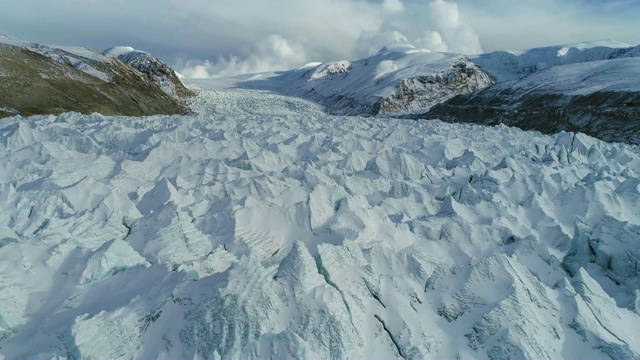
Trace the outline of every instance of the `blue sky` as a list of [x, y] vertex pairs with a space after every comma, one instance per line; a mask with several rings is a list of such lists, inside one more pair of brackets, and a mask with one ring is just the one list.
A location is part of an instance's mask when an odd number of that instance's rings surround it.
[[0, 16], [0, 32], [35, 42], [87, 46], [101, 49], [117, 45], [132, 46], [155, 54], [180, 70], [197, 72], [202, 76], [228, 75], [240, 72], [293, 68], [308, 62], [352, 58], [365, 56], [391, 41], [407, 41], [417, 46], [439, 51], [470, 53], [503, 49], [518, 49], [603, 39], [614, 39], [632, 44], [640, 44], [640, 0], [538, 0], [534, 1], [506, 0], [211, 0], [0, 0], [4, 2]]

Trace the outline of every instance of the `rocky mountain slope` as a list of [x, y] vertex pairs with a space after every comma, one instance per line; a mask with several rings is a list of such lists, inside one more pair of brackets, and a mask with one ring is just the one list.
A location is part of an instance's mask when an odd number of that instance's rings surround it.
[[608, 141], [617, 141], [635, 144], [640, 144], [640, 86], [637, 79], [640, 78], [640, 58], [627, 58], [552, 67], [532, 74], [521, 79], [504, 82], [470, 94], [458, 96], [434, 107], [427, 113], [418, 117], [429, 119], [440, 119], [444, 121], [494, 125], [500, 123], [528, 130], [535, 130], [547, 133], [566, 131], [581, 132]]
[[195, 95], [186, 88], [173, 69], [163, 62], [149, 53], [131, 48], [119, 46], [104, 51], [107, 53], [116, 56], [122, 61], [145, 75], [166, 93], [177, 98], [184, 98]]
[[582, 134], [543, 135], [504, 126], [489, 127], [441, 122], [330, 116], [309, 102], [256, 91], [237, 90], [200, 93], [190, 104], [200, 115], [138, 118], [72, 114], [11, 118], [0, 121], [0, 357], [11, 359], [35, 358], [184, 359], [205, 358], [526, 359], [640, 359], [640, 154], [637, 147], [606, 143]]
[[356, 61], [341, 61], [307, 65], [300, 69], [281, 73], [268, 77], [242, 81], [236, 86], [245, 88], [272, 90], [282, 94], [298, 97], [313, 101], [323, 106], [329, 113], [344, 115], [388, 115], [396, 113], [411, 113], [421, 109], [426, 109], [458, 94], [468, 93], [489, 86], [495, 82], [492, 77], [466, 57], [453, 54], [434, 53], [427, 50], [420, 50], [408, 45], [398, 45], [384, 48], [374, 56]]
[[30, 115], [35, 114], [56, 114], [69, 111], [75, 111], [83, 113], [99, 112], [105, 114], [140, 115], [184, 113], [188, 110], [175, 98], [166, 94], [162, 89], [137, 70], [114, 57], [98, 51], [79, 47], [54, 47], [31, 43], [0, 35], [0, 116], [14, 114]]

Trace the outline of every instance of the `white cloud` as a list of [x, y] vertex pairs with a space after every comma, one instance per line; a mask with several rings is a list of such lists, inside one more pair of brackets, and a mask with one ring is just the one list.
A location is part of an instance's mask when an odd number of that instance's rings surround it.
[[401, 0], [384, 0], [383, 3], [383, 7], [387, 12], [392, 13], [400, 13], [404, 11], [404, 5]]
[[637, 15], [640, 11], [640, 0], [609, 1], [577, 0], [544, 0], [528, 1], [506, 0], [456, 0], [463, 14], [467, 14], [466, 21], [476, 30], [484, 51], [511, 49], [515, 50], [543, 46], [572, 43], [601, 39], [613, 39], [633, 44], [640, 44], [640, 23], [637, 19]]
[[482, 51], [478, 36], [472, 27], [464, 23], [457, 4], [453, 2], [442, 0], [432, 0], [423, 11], [422, 22], [418, 28], [413, 23], [407, 24], [403, 22], [394, 26], [389, 22], [385, 23], [378, 29], [362, 33], [355, 46], [357, 56], [366, 56], [374, 53], [384, 46], [399, 42], [410, 43], [418, 47], [425, 48], [432, 51], [447, 52], [445, 51], [467, 54], [476, 54]]
[[439, 52], [448, 52], [448, 47], [441, 35], [438, 31], [433, 31], [425, 31], [422, 35], [418, 37], [414, 40], [414, 44], [418, 47], [428, 49], [432, 51]]
[[179, 72], [188, 77], [199, 78], [206, 78], [230, 76], [238, 74], [254, 73], [277, 70], [284, 70], [299, 66], [307, 61], [307, 57], [303, 48], [300, 44], [294, 43], [277, 34], [273, 34], [266, 37], [248, 56], [242, 57], [237, 56], [225, 57], [219, 57], [216, 61], [192, 59], [179, 61], [177, 68]]
[[383, 27], [374, 31], [363, 32], [356, 42], [355, 45], [355, 55], [359, 58], [369, 56], [376, 53], [385, 46], [397, 43], [409, 43], [409, 39], [398, 29], [385, 24]]
[[[451, 52], [467, 54], [474, 54], [482, 52], [478, 35], [472, 27], [462, 22], [458, 6], [456, 3], [442, 0], [434, 0], [429, 4], [428, 15], [433, 28], [425, 34], [427, 38], [422, 37], [422, 41], [431, 41], [433, 46], [440, 48], [445, 48]], [[437, 38], [440, 34], [440, 39]]]
[[434, 27], [438, 29], [456, 29], [461, 25], [460, 20], [460, 16], [457, 3], [449, 2], [442, 0], [435, 0], [429, 3], [429, 17]]

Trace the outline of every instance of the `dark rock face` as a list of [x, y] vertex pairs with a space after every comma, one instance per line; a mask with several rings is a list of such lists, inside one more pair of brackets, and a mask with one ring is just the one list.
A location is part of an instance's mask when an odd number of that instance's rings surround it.
[[[55, 114], [72, 111], [87, 113], [98, 112], [107, 115], [121, 115], [140, 116], [158, 114], [176, 114], [189, 112], [178, 100], [163, 92], [160, 88], [142, 74], [116, 58], [106, 61], [100, 61], [61, 50], [43, 47], [32, 49], [0, 43], [0, 116], [20, 115]], [[92, 71], [85, 71], [90, 66]]]
[[[435, 105], [431, 110], [416, 118], [431, 119], [439, 119], [447, 122], [470, 123], [486, 125], [502, 124], [518, 127], [525, 130], [535, 130], [549, 134], [563, 131], [580, 132], [610, 142], [623, 142], [633, 144], [640, 144], [640, 90], [628, 80], [636, 78], [640, 69], [639, 59], [606, 60], [598, 64], [594, 64], [583, 70], [577, 65], [562, 66], [536, 73], [519, 80], [502, 83], [473, 93], [457, 96], [441, 104]], [[568, 78], [558, 75], [563, 72], [575, 73]], [[627, 74], [623, 78], [617, 70], [624, 70]]]
[[406, 111], [417, 108], [430, 108], [436, 104], [441, 103], [457, 95], [470, 93], [477, 90], [485, 88], [496, 82], [488, 73], [465, 57], [460, 57], [453, 62], [449, 71], [426, 76], [422, 76], [405, 79], [397, 86], [393, 95], [381, 100], [378, 113], [382, 114], [391, 112]]

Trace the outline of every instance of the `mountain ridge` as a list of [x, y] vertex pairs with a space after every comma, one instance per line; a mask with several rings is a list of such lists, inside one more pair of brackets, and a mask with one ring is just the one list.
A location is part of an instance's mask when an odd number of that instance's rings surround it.
[[99, 112], [106, 114], [141, 115], [185, 113], [189, 111], [177, 96], [170, 96], [153, 81], [153, 77], [146, 75], [115, 57], [96, 50], [80, 47], [59, 46], [55, 47], [24, 41], [0, 34], [0, 89], [2, 93], [0, 97], [0, 107], [5, 109], [0, 115], [7, 116], [18, 114], [28, 115], [39, 114], [57, 114], [62, 112], [75, 111], [86, 113]]
[[536, 130], [545, 133], [554, 133], [562, 131], [582, 132], [606, 141], [640, 144], [640, 87], [636, 80], [640, 75], [640, 58], [629, 57], [615, 59], [556, 66], [535, 72], [516, 80], [506, 81], [476, 92], [455, 97], [435, 106], [422, 115], [414, 116], [419, 119], [438, 119], [449, 122], [462, 122], [489, 125], [504, 124], [528, 130]]

